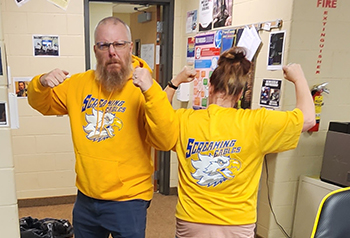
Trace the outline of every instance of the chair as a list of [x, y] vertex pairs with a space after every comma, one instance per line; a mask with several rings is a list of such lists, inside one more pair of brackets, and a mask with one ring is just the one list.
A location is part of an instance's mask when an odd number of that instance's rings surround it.
[[324, 197], [319, 207], [314, 224], [313, 230], [310, 238], [345, 238], [350, 237], [350, 187], [346, 187], [331, 192]]

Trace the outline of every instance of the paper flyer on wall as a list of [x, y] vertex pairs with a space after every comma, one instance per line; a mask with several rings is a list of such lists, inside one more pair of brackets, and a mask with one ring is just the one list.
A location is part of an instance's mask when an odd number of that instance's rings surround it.
[[189, 11], [187, 12], [186, 27], [186, 33], [191, 33], [196, 31], [197, 27], [197, 10], [191, 10], [193, 11]]
[[271, 32], [270, 35], [269, 44], [268, 57], [268, 61], [267, 70], [281, 70], [282, 68], [284, 53], [285, 32], [286, 31], [280, 31], [276, 32]]
[[242, 34], [237, 46], [246, 48], [247, 49], [247, 53], [246, 58], [251, 61], [256, 53], [257, 50], [261, 43], [261, 39], [257, 32], [256, 28], [254, 27], [248, 28], [250, 27], [245, 27]]
[[154, 56], [155, 52], [155, 48], [154, 44], [142, 44], [141, 47], [141, 58], [144, 59], [151, 69], [154, 70], [154, 61], [155, 57]]
[[200, 0], [199, 5], [198, 19], [199, 31], [207, 31], [212, 29], [212, 25], [213, 5], [213, 0]]
[[232, 25], [232, 14], [233, 0], [213, 0], [213, 28], [223, 27]]
[[264, 107], [268, 107], [277, 108], [280, 106], [280, 102], [281, 94], [280, 96], [281, 90], [281, 88], [282, 80], [274, 79], [263, 79], [261, 90], [260, 99], [260, 105]]
[[222, 31], [212, 32], [204, 33], [196, 35], [195, 40], [195, 68], [197, 73], [195, 78], [193, 82], [193, 109], [202, 109], [208, 107], [209, 83], [209, 79], [212, 73], [217, 66], [217, 62], [219, 58], [221, 45]]

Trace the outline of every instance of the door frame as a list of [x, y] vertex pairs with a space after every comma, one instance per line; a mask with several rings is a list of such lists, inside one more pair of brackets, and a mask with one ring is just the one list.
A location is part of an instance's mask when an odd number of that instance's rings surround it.
[[[163, 6], [163, 28], [161, 43], [161, 48], [159, 74], [159, 82], [163, 89], [165, 88], [168, 80], [172, 79], [173, 67], [173, 44], [174, 34], [173, 36], [174, 28], [174, 0], [150, 0], [146, 1], [118, 0], [84, 0], [84, 22], [85, 44], [85, 67], [87, 71], [91, 68], [90, 61], [91, 57], [90, 52], [90, 30], [89, 7], [89, 2], [105, 2], [122, 3], [142, 5], [142, 4], [159, 5]], [[170, 194], [170, 151], [157, 151], [158, 165], [158, 169], [157, 173], [159, 191], [161, 194], [168, 195]], [[157, 187], [157, 184], [153, 185]]]

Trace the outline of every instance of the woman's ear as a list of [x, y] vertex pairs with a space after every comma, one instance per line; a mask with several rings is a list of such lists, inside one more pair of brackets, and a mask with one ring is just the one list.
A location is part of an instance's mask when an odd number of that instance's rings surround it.
[[244, 89], [243, 88], [239, 94], [238, 93], [236, 100], [235, 98], [235, 102], [238, 102], [241, 98], [243, 94]]
[[211, 84], [210, 81], [208, 86], [209, 86], [208, 92], [209, 90], [209, 96], [213, 94], [214, 88]]
[[239, 100], [241, 97], [242, 97], [244, 89], [242, 89], [238, 97]]

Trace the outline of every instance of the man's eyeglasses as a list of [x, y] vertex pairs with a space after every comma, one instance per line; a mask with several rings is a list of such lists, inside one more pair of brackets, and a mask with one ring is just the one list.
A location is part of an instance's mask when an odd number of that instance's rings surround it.
[[109, 50], [110, 46], [112, 45], [114, 49], [114, 50], [119, 51], [119, 50], [123, 50], [127, 44], [132, 43], [129, 41], [117, 41], [110, 43], [104, 42], [100, 42], [96, 43], [97, 48], [102, 51], [106, 51]]

